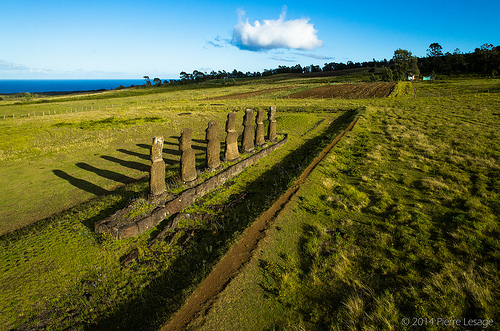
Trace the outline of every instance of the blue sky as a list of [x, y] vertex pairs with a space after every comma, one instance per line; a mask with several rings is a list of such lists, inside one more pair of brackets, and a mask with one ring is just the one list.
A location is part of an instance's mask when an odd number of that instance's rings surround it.
[[223, 0], [213, 1], [169, 0], [114, 1], [100, 0], [72, 1], [1, 0], [0, 5], [0, 79], [107, 78], [141, 78], [145, 75], [162, 78], [178, 78], [180, 72], [221, 70], [262, 71], [284, 65], [321, 65], [330, 62], [364, 61], [390, 59], [397, 48], [404, 48], [419, 56], [425, 56], [429, 44], [436, 42], [442, 46], [444, 52], [453, 52], [457, 47], [463, 52], [469, 52], [485, 43], [500, 45], [500, 29], [495, 20], [500, 8], [499, 0], [467, 2], [462, 0], [450, 1], [349, 1], [233, 1]]

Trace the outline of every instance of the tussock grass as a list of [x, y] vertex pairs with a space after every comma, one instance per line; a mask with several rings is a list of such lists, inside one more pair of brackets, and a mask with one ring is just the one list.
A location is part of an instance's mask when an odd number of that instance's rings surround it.
[[[490, 254], [492, 247], [486, 248], [485, 244], [496, 247], [500, 244], [493, 234], [500, 230], [496, 210], [498, 205], [487, 198], [498, 198], [497, 194], [485, 188], [483, 183], [489, 182], [484, 174], [500, 168], [497, 162], [477, 162], [477, 157], [488, 144], [479, 137], [461, 144], [460, 152], [476, 160], [468, 164], [461, 163], [462, 173], [450, 172], [444, 147], [455, 137], [461, 137], [461, 130], [452, 131], [446, 126], [440, 126], [450, 137], [424, 138], [434, 131], [431, 115], [427, 117], [427, 128], [406, 129], [413, 124], [402, 112], [394, 109], [387, 120], [385, 150], [379, 149], [380, 137], [371, 136], [370, 141], [379, 143], [372, 148], [370, 143], [366, 143], [365, 131], [358, 130], [357, 136], [343, 142], [344, 147], [334, 151], [336, 155], [316, 174], [327, 184], [333, 168], [337, 168], [335, 179], [343, 199], [338, 199], [331, 212], [332, 217], [321, 217], [325, 226], [338, 228], [343, 236], [336, 249], [322, 258], [310, 268], [297, 271], [304, 284], [296, 288], [294, 305], [302, 313], [295, 317], [312, 325], [340, 329], [381, 328], [388, 325], [397, 329], [402, 317], [473, 316], [486, 319], [498, 316], [498, 300], [493, 294], [499, 290]], [[332, 239], [310, 239], [304, 232], [307, 254], [299, 248], [298, 255], [307, 258], [319, 253]], [[375, 165], [383, 172], [392, 171], [388, 179], [373, 185], [368, 177], [360, 178], [366, 167]], [[310, 293], [341, 291], [344, 299], [341, 307], [324, 298]], [[357, 218], [359, 223], [348, 228], [336, 225], [343, 218], [341, 209], [353, 217], [355, 212], [364, 211]], [[426, 157], [413, 160], [413, 164], [427, 163], [424, 173], [410, 171], [406, 160], [420, 153]], [[390, 311], [373, 310], [374, 302], [380, 301], [391, 292], [392, 302]], [[308, 206], [316, 205], [316, 210], [321, 210], [320, 204], [330, 203], [307, 189]], [[363, 297], [358, 287], [340, 287], [347, 282], [351, 284], [361, 283], [368, 289]], [[480, 135], [488, 135], [482, 125], [465, 128]], [[367, 160], [351, 151], [364, 145], [367, 151]], [[315, 300], [328, 307], [318, 314]], [[317, 219], [316, 213], [304, 210], [304, 219], [311, 217]], [[403, 155], [390, 150], [396, 147], [410, 152]], [[398, 172], [414, 180], [398, 180]], [[308, 279], [314, 279], [316, 291], [310, 289]], [[423, 202], [412, 206], [411, 201], [424, 197]], [[489, 146], [490, 153], [498, 154], [496, 147]], [[489, 130], [496, 130], [499, 121], [495, 122]], [[382, 208], [378, 207], [384, 199], [389, 200]], [[470, 182], [466, 177], [478, 172]], [[358, 179], [365, 180], [359, 187]], [[489, 230], [482, 228], [487, 222]], [[465, 198], [462, 205], [456, 205]], [[418, 139], [418, 144], [411, 140]], [[421, 284], [429, 284], [422, 288]]]
[[[343, 139], [316, 169], [286, 209], [277, 219], [274, 227], [256, 255], [261, 263], [253, 263], [222, 293], [222, 300], [214, 305], [214, 312], [203, 318], [206, 330], [220, 329], [229, 330], [231, 324], [219, 321], [229, 317], [232, 323], [240, 324], [239, 314], [257, 317], [256, 325], [263, 329], [286, 329], [293, 325], [306, 330], [402, 330], [402, 318], [434, 318], [434, 326], [428, 324], [427, 329], [442, 329], [436, 323], [437, 317], [489, 319], [497, 320], [500, 315], [498, 267], [500, 259], [499, 189], [500, 151], [498, 147], [500, 120], [493, 110], [500, 100], [496, 94], [464, 95], [447, 98], [419, 99], [391, 98], [371, 103], [352, 132]], [[261, 294], [236, 299], [240, 291], [254, 291]], [[271, 307], [275, 314], [259, 312], [260, 305]], [[452, 85], [466, 87], [466, 82], [444, 82], [443, 87]], [[233, 314], [226, 310], [233, 306], [241, 313]], [[224, 303], [227, 297], [234, 298], [230, 306]]]

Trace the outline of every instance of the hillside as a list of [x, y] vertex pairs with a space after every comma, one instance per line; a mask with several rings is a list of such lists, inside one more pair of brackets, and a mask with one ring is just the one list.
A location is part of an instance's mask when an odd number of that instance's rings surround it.
[[[404, 83], [397, 86], [399, 97], [388, 96], [386, 83], [330, 84], [366, 81], [369, 77], [288, 77], [279, 75], [275, 77], [113, 91], [91, 95], [46, 96], [30, 101], [14, 98], [0, 101], [0, 157], [2, 197], [0, 204], [0, 325], [2, 329], [113, 329], [156, 330], [167, 324], [195, 290], [253, 224], [291, 188], [296, 190], [283, 205], [284, 209], [260, 231], [256, 248], [241, 258], [249, 262], [233, 274], [223, 290], [196, 309], [205, 313], [187, 319], [192, 328], [225, 329], [246, 325], [256, 329], [284, 329], [298, 325], [305, 329], [331, 328], [336, 329], [360, 328], [401, 329], [403, 318], [450, 316], [482, 320], [499, 319], [499, 223], [499, 119], [500, 83], [492, 79], [416, 82], [417, 99]], [[178, 140], [182, 128], [193, 128], [193, 145], [199, 177], [206, 178], [205, 131], [209, 120], [219, 121], [218, 139], [225, 141], [224, 125], [228, 112], [237, 111], [237, 133], [242, 135], [243, 109], [266, 109], [277, 106], [277, 133], [288, 135], [288, 142], [182, 212], [197, 217], [180, 219], [174, 229], [152, 244], [154, 238], [178, 215], [171, 215], [158, 226], [132, 238], [118, 241], [94, 232], [94, 223], [133, 203], [132, 216], [148, 209], [151, 137], [163, 135], [167, 188], [174, 195], [187, 188], [180, 180]], [[303, 182], [296, 182], [311, 163], [357, 116], [359, 120], [326, 155]]]

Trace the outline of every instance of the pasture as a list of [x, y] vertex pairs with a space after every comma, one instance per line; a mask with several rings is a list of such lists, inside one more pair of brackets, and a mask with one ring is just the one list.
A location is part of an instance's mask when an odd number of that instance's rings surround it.
[[[290, 96], [331, 82], [325, 78], [306, 80], [247, 81], [233, 86], [200, 86], [196, 88], [159, 88], [107, 92], [101, 95], [52, 97], [27, 102], [8, 98], [0, 103], [0, 157], [2, 197], [0, 207], [1, 326], [6, 329], [29, 327], [82, 329], [127, 326], [145, 330], [156, 329], [168, 320], [246, 228], [290, 186], [317, 153], [348, 123], [352, 116], [345, 110], [364, 111], [358, 125], [313, 173], [274, 224], [256, 256], [222, 294], [207, 317], [192, 323], [214, 329], [231, 320], [255, 319], [257, 327], [326, 326], [343, 329], [348, 325], [400, 326], [398, 318], [442, 314], [498, 318], [498, 244], [499, 112], [498, 80], [454, 81], [417, 85], [418, 92], [456, 91], [448, 97], [364, 99], [295, 99]], [[190, 208], [189, 212], [213, 215], [207, 220], [185, 220], [179, 235], [149, 250], [147, 242], [161, 230], [161, 226], [134, 238], [116, 242], [94, 233], [92, 224], [146, 194], [151, 137], [164, 135], [167, 182], [173, 188], [179, 185], [177, 139], [181, 129], [192, 126], [198, 169], [204, 165], [204, 130], [210, 119], [224, 123], [228, 111], [265, 108], [276, 104], [278, 112], [278, 132], [290, 134], [287, 144]], [[320, 308], [321, 292], [333, 293], [336, 301]], [[123, 258], [135, 248], [140, 258], [124, 268]], [[489, 90], [469, 93], [471, 83]], [[349, 324], [335, 324], [334, 319], [341, 317]], [[230, 211], [221, 207], [239, 201]], [[223, 305], [234, 303], [233, 314]], [[225, 135], [221, 124], [219, 137], [223, 142]], [[256, 307], [272, 307], [264, 313]], [[243, 112], [237, 112], [240, 124]]]
[[422, 327], [438, 330], [444, 328], [443, 319], [479, 319], [491, 328], [499, 317], [499, 262], [500, 167], [498, 94], [471, 95], [448, 98], [388, 100], [368, 106], [354, 130], [334, 148], [280, 215], [248, 265], [223, 292], [209, 310], [192, 321], [189, 328], [207, 330], [244, 329], [250, 319], [254, 322], [254, 329], [303, 330], [329, 329], [336, 330], [358, 329], [395, 330]]

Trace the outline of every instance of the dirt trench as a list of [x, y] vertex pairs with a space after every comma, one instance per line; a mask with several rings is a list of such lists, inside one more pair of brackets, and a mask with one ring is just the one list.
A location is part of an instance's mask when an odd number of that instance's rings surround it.
[[265, 235], [272, 222], [291, 198], [297, 191], [308, 176], [317, 165], [330, 151], [338, 142], [342, 138], [344, 134], [352, 129], [358, 120], [357, 116], [350, 124], [348, 128], [340, 133], [313, 161], [304, 171], [297, 181], [257, 220], [249, 227], [245, 230], [239, 240], [224, 256], [207, 277], [190, 296], [182, 307], [175, 314], [168, 323], [161, 328], [162, 331], [177, 330], [183, 330], [195, 316], [214, 303], [218, 294], [224, 290], [224, 289], [250, 259], [259, 242]]

